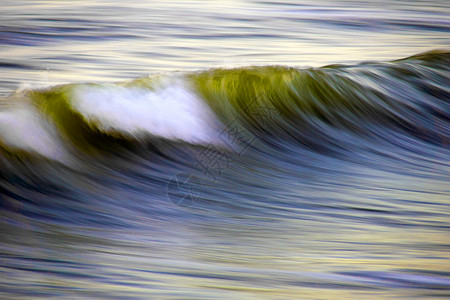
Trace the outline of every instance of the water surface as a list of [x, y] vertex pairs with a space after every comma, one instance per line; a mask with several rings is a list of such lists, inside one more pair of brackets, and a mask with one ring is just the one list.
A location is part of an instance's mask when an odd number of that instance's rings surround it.
[[444, 298], [450, 296], [449, 119], [450, 70], [448, 1], [383, 1], [378, 3], [349, 1], [210, 1], [204, 2], [18, 1], [1, 3], [0, 16], [0, 297], [8, 299], [40, 298], [215, 299], [379, 299]]

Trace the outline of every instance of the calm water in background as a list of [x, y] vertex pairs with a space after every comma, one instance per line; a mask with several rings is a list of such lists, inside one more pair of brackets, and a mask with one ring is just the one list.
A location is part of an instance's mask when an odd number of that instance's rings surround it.
[[[450, 6], [448, 1], [384, 1], [380, 2], [334, 1], [213, 1], [197, 2], [34, 1], [0, 2], [0, 236], [0, 298], [125, 298], [148, 299], [264, 299], [441, 298], [450, 297], [449, 121], [449, 53], [445, 52], [421, 59], [390, 64], [386, 62], [431, 50], [450, 48]], [[213, 143], [216, 159], [208, 162], [209, 167], [219, 159], [226, 164], [211, 177], [203, 172], [199, 158]], [[237, 122], [247, 135], [245, 150], [223, 136]], [[245, 68], [239, 71], [211, 69], [255, 66], [282, 65], [296, 69]], [[354, 67], [317, 68], [328, 64], [348, 64]], [[242, 109], [256, 102], [258, 114]], [[52, 85], [78, 83], [57, 88]]]
[[121, 1], [2, 1], [0, 20], [0, 56], [2, 65], [1, 86], [3, 94], [12, 91], [20, 84], [48, 81], [52, 83], [64, 82], [127, 80], [157, 72], [195, 70], [221, 66], [229, 67], [255, 65], [321, 66], [326, 64], [353, 63], [368, 60], [388, 60], [401, 58], [429, 50], [449, 47], [449, 1], [383, 1], [379, 2], [345, 1], [204, 1], [200, 3], [188, 1]]

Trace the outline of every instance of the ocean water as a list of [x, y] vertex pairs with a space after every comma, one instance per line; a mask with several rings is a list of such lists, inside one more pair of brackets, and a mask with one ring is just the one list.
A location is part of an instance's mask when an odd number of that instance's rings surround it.
[[90, 1], [0, 1], [0, 299], [15, 299], [437, 299], [450, 298], [450, 101], [450, 5], [448, 1], [213, 1], [207, 2]]

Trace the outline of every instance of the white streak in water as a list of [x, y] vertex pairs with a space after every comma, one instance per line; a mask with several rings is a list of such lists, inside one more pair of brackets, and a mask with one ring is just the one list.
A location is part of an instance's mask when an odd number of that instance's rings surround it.
[[5, 145], [12, 148], [19, 149], [31, 152], [35, 152], [48, 158], [59, 161], [63, 163], [67, 163], [67, 152], [60, 139], [54, 126], [46, 122], [30, 107], [23, 106], [4, 111], [0, 111], [0, 141]]
[[98, 86], [84, 86], [77, 88], [71, 103], [72, 107], [83, 115], [88, 122], [95, 125], [101, 130], [107, 132], [114, 131], [135, 136], [139, 136], [144, 133], [175, 140], [181, 140], [196, 144], [219, 143], [219, 123], [211, 109], [180, 81], [173, 82], [154, 91], [140, 87], [124, 87], [108, 85]]

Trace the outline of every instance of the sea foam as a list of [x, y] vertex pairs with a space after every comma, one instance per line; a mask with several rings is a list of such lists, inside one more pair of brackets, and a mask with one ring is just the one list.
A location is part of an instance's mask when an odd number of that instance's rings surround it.
[[8, 147], [37, 153], [48, 158], [62, 162], [67, 164], [67, 151], [60, 138], [55, 127], [43, 119], [32, 107], [26, 106], [20, 106], [4, 111], [0, 111], [0, 139], [1, 143]]
[[196, 144], [204, 144], [218, 141], [220, 125], [213, 112], [185, 83], [179, 81], [167, 83], [154, 90], [141, 87], [126, 87], [111, 85], [81, 86], [77, 88], [71, 101], [72, 108], [81, 113], [87, 122], [96, 126], [104, 132], [116, 132], [137, 137], [147, 134], [175, 140], [180, 140]]

